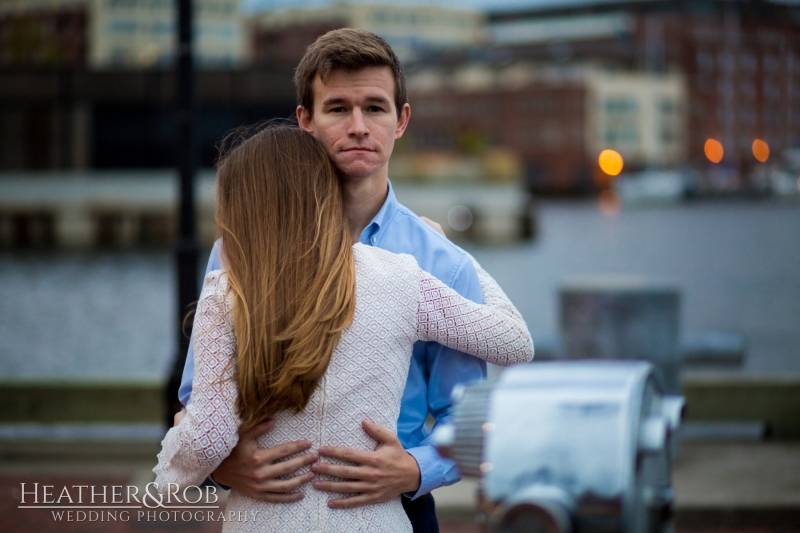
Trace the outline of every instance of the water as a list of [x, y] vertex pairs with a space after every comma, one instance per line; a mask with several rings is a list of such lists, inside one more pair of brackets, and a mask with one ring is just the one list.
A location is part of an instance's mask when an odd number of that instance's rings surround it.
[[683, 334], [716, 330], [739, 332], [746, 336], [748, 345], [747, 360], [743, 370], [750, 374], [800, 374], [800, 209], [795, 206], [764, 204], [704, 204], [625, 209], [616, 216], [604, 216], [593, 205], [547, 204], [541, 208], [542, 233], [536, 244], [498, 251], [476, 250], [475, 255], [504, 288], [525, 317], [534, 337], [557, 338], [559, 313], [557, 293], [560, 282], [566, 278], [598, 274], [633, 274], [670, 282], [680, 288], [682, 297], [681, 327]]
[[[468, 247], [488, 271], [494, 275], [524, 315], [536, 339], [556, 339], [558, 330], [558, 286], [566, 278], [594, 274], [634, 274], [674, 283], [682, 292], [682, 329], [684, 333], [718, 330], [741, 332], [748, 338], [748, 356], [744, 371], [750, 374], [800, 374], [800, 209], [796, 205], [756, 204], [704, 204], [625, 209], [615, 216], [602, 215], [593, 203], [545, 203], [540, 207], [540, 237], [535, 243], [502, 248]], [[166, 253], [4, 254], [0, 258], [0, 379], [103, 379], [149, 381], [164, 379], [175, 353], [174, 276], [171, 254]]]
[[176, 352], [174, 275], [170, 255], [166, 253], [127, 254], [4, 255], [0, 260], [0, 377], [47, 379], [111, 379], [138, 381], [160, 380], [166, 377], [170, 360]]

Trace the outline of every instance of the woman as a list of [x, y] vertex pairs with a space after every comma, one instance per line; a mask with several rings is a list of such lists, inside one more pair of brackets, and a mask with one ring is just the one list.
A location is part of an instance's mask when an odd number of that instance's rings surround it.
[[[193, 401], [180, 423], [166, 434], [155, 470], [160, 491], [173, 482], [181, 486], [199, 484], [232, 450], [240, 433], [271, 417], [275, 419], [274, 429], [258, 440], [263, 448], [306, 437], [314, 443], [371, 450], [376, 444], [360, 427], [364, 418], [395, 431], [414, 341], [435, 341], [492, 362], [505, 364], [531, 360], [534, 348], [524, 321], [493, 280], [477, 266], [486, 306], [465, 299], [422, 270], [410, 255], [398, 255], [360, 244], [352, 244], [338, 176], [323, 147], [309, 134], [291, 126], [271, 126], [247, 138], [219, 163], [216, 220], [222, 242], [222, 263], [226, 268], [207, 274], [195, 317], [195, 366]], [[310, 484], [314, 475], [308, 472], [309, 485], [298, 488], [306, 497], [293, 503], [271, 504], [231, 492], [226, 510], [257, 517], [256, 521], [225, 523], [225, 530], [292, 531], [411, 531], [399, 498], [384, 503], [350, 509], [330, 509], [327, 502], [344, 496], [315, 490]]]

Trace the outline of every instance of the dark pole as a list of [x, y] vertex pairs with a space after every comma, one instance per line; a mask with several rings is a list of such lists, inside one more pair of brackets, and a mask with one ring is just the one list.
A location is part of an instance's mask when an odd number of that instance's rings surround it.
[[179, 228], [175, 251], [178, 294], [177, 325], [178, 337], [178, 352], [175, 358], [166, 393], [166, 422], [171, 428], [173, 415], [182, 407], [178, 400], [178, 391], [188, 348], [192, 322], [191, 318], [187, 321], [184, 329], [184, 318], [192, 302], [196, 301], [198, 288], [198, 246], [196, 238], [196, 217], [194, 201], [194, 177], [196, 166], [196, 144], [194, 136], [194, 87], [192, 41], [192, 0], [177, 0], [178, 8], [178, 42], [176, 68], [176, 141], [175, 146], [180, 186], [179, 191]]

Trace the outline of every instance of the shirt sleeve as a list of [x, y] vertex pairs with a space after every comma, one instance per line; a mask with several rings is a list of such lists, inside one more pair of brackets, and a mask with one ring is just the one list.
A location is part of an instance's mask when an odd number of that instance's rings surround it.
[[168, 490], [168, 484], [175, 484], [179, 487], [198, 485], [226, 458], [238, 441], [238, 429], [240, 421], [236, 408], [237, 391], [235, 357], [236, 344], [226, 290], [219, 271], [208, 275], [199, 301], [195, 319], [197, 370], [194, 377], [193, 399], [180, 423], [168, 431], [162, 443], [162, 449], [158, 456], [158, 464], [154, 469], [159, 492]]
[[[195, 334], [193, 329], [188, 349], [184, 368], [178, 394], [180, 402], [185, 406], [191, 403], [192, 385], [194, 373], [194, 348]], [[205, 273], [205, 277], [212, 271], [220, 269], [219, 252], [219, 248], [221, 241], [217, 240], [214, 245], [210, 254], [209, 259]]]

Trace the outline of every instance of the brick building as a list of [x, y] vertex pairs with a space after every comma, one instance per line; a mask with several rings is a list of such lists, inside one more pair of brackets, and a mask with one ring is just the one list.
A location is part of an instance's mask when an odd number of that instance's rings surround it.
[[[646, 2], [589, 3], [573, 8], [563, 8], [555, 3], [534, 11], [498, 13], [489, 17], [491, 32], [502, 48], [502, 55], [505, 59], [543, 61], [561, 64], [595, 62], [619, 70], [635, 72], [675, 72], [683, 75], [687, 102], [684, 119], [686, 123], [685, 162], [694, 168], [712, 170], [733, 188], [748, 188], [763, 165], [754, 157], [752, 146], [756, 138], [765, 141], [770, 149], [773, 163], [788, 149], [800, 147], [800, 19], [797, 8], [765, 1], [759, 2], [699, 0], [691, 2], [672, 1]], [[717, 139], [724, 147], [724, 157], [718, 165], [710, 163], [703, 150], [707, 139]]]
[[605, 148], [620, 151], [629, 167], [655, 167], [679, 165], [685, 157], [685, 123], [681, 114], [686, 105], [682, 78], [675, 74], [632, 73], [609, 71], [590, 65], [563, 67], [543, 66], [525, 62], [518, 62], [504, 67], [469, 65], [444, 71], [440, 69], [423, 69], [409, 76], [409, 95], [412, 106], [412, 119], [407, 133], [412, 149], [416, 151], [444, 150], [466, 152], [484, 147], [497, 146], [512, 150], [522, 159], [527, 187], [535, 192], [556, 193], [588, 192], [608, 185], [608, 178], [598, 170], [597, 155]]
[[731, 179], [745, 183], [749, 175], [758, 165], [751, 148], [755, 139], [763, 139], [776, 156], [789, 148], [800, 147], [800, 24], [791, 20], [728, 9], [718, 13], [698, 14], [688, 18], [674, 15], [652, 16], [663, 29], [665, 61], [677, 63], [686, 76], [689, 102], [689, 161], [695, 165], [707, 165], [703, 149], [704, 142], [711, 137], [721, 142], [725, 152], [722, 164], [731, 170]]
[[62, 8], [51, 10], [35, 10], [19, 13], [0, 11], [0, 65], [7, 66], [81, 66], [85, 64], [87, 52], [87, 14], [84, 8], [68, 5]]
[[254, 15], [247, 20], [247, 30], [253, 62], [258, 65], [277, 63], [295, 66], [307, 47], [319, 36], [330, 30], [345, 27], [368, 30], [387, 40], [402, 61], [408, 61], [429, 50], [440, 50], [458, 46], [474, 46], [489, 43], [484, 31], [485, 19], [483, 14], [473, 9], [428, 5], [407, 6], [402, 4], [337, 2], [331, 5], [310, 8], [263, 11]]
[[450, 87], [429, 90], [411, 87], [412, 118], [407, 134], [415, 151], [435, 150], [468, 151], [491, 145], [501, 146], [515, 151], [525, 163], [525, 176], [533, 188], [545, 188], [559, 191], [590, 187], [592, 180], [591, 170], [586, 161], [585, 112], [586, 88], [578, 83], [556, 85], [544, 82], [532, 82], [519, 87], [509, 86], [488, 86], [454, 90]]
[[[0, 67], [29, 66], [87, 67], [94, 69], [119, 68], [146, 68], [170, 66], [174, 57], [177, 39], [176, 18], [176, 3], [172, 0], [0, 0]], [[228, 67], [240, 64], [244, 56], [244, 42], [241, 17], [238, 0], [194, 0], [195, 59], [198, 65], [209, 67]]]

